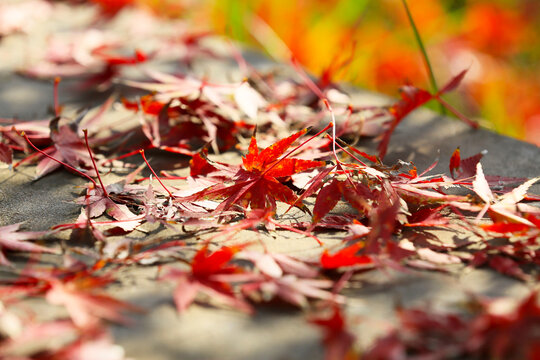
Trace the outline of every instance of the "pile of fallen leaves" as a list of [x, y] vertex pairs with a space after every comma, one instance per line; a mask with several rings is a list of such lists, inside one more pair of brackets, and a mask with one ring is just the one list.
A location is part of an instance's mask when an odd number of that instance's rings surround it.
[[[393, 131], [408, 114], [433, 99], [475, 127], [440, 97], [456, 88], [467, 72], [463, 71], [435, 94], [409, 85], [402, 88], [402, 100], [387, 106], [351, 106], [349, 96], [335, 83], [310, 79], [292, 62], [293, 76], [252, 68], [232, 46], [226, 56], [208, 44], [209, 34], [192, 33], [184, 26], [172, 35], [161, 35], [156, 19], [146, 18], [148, 27], [138, 33], [153, 45], [148, 51], [129, 47], [120, 37], [105, 30], [114, 19], [97, 14], [92, 27], [49, 37], [46, 51], [37, 62], [18, 70], [26, 76], [54, 79], [54, 93], [62, 84], [58, 77], [79, 79], [79, 89], [127, 90], [141, 95], [126, 98], [114, 95], [92, 112], [84, 111], [68, 117], [57, 95], [51, 119], [31, 121], [5, 119], [0, 127], [0, 159], [14, 171], [34, 162], [38, 179], [54, 171], [67, 171], [85, 180], [84, 189], [73, 201], [81, 206], [80, 216], [72, 223], [64, 223], [40, 232], [20, 231], [21, 223], [0, 226], [0, 263], [5, 274], [0, 289], [0, 353], [4, 359], [61, 359], [88, 358], [100, 351], [111, 359], [123, 359], [123, 350], [112, 343], [106, 322], [127, 323], [126, 313], [143, 310], [105, 294], [102, 288], [114, 282], [118, 268], [162, 265], [159, 281], [176, 284], [171, 296], [180, 313], [197, 301], [253, 314], [259, 304], [287, 303], [307, 311], [311, 322], [323, 327], [328, 360], [359, 356], [355, 351], [355, 335], [348, 328], [342, 311], [347, 301], [340, 293], [354, 274], [388, 267], [404, 271], [408, 268], [448, 272], [467, 267], [488, 266], [500, 272], [526, 281], [538, 279], [540, 224], [540, 209], [526, 203], [539, 198], [526, 192], [539, 178], [515, 179], [484, 175], [480, 154], [462, 159], [458, 148], [449, 160], [449, 174], [431, 174], [436, 164], [420, 170], [412, 163], [387, 164], [383, 162]], [[509, 314], [499, 314], [487, 300], [475, 299], [468, 314], [443, 315], [415, 309], [399, 309], [400, 326], [363, 353], [363, 359], [462, 358], [538, 359], [539, 355], [540, 308], [534, 293]], [[293, 232], [312, 239], [324, 249], [317, 258], [302, 259], [266, 250], [262, 252], [251, 249], [259, 240], [239, 243], [235, 236], [241, 232], [273, 231]], [[193, 66], [203, 59], [228, 60], [236, 58], [241, 81], [213, 81], [194, 75]], [[35, 296], [66, 309], [65, 318], [38, 321], [32, 314], [16, 311], [19, 301]], [[194, 246], [181, 240], [137, 239], [128, 235], [152, 226], [199, 240]], [[430, 230], [443, 228], [471, 234], [469, 242], [447, 243]], [[373, 155], [353, 145], [362, 137], [377, 138], [379, 151]], [[168, 152], [168, 170], [154, 169], [146, 154], [157, 156]], [[329, 232], [341, 236], [339, 247], [327, 248], [321, 236]], [[61, 248], [34, 242], [43, 239], [54, 239], [66, 235], [71, 238]], [[106, 115], [120, 107], [128, 116], [119, 124], [111, 124]], [[34, 254], [51, 253], [62, 264], [53, 268]], [[184, 70], [164, 71], [153, 65], [172, 60]], [[34, 12], [33, 7], [1, 6], [0, 11]], [[242, 154], [241, 163], [229, 163], [223, 153]], [[25, 28], [10, 27], [1, 29], [4, 38]], [[122, 180], [107, 183], [103, 173], [113, 172]], [[303, 214], [303, 221], [290, 221], [290, 212]], [[11, 261], [14, 252], [30, 254], [22, 260]], [[52, 12], [59, 5], [36, 1]], [[51, 334], [62, 339], [53, 343], [45, 341]], [[130, 76], [132, 68], [138, 69], [137, 77]], [[181, 168], [189, 158], [189, 169]]]

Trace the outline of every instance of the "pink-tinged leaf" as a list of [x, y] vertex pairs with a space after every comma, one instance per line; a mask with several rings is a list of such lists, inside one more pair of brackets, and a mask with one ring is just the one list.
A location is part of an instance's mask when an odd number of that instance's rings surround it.
[[488, 183], [484, 175], [481, 164], [479, 162], [476, 166], [476, 176], [473, 182], [473, 189], [478, 196], [487, 204], [489, 204], [495, 200]]
[[532, 179], [521, 186], [501, 196], [502, 201], [498, 201], [493, 204], [486, 204], [486, 207], [488, 207], [489, 215], [494, 222], [510, 222], [521, 223], [531, 227], [535, 225], [520, 213], [522, 211], [531, 213], [534, 212], [538, 212], [537, 208], [529, 206], [525, 204], [514, 203], [525, 198], [526, 190], [536, 179]]
[[347, 226], [348, 234], [348, 236], [343, 240], [346, 241], [352, 241], [357, 240], [368, 235], [371, 230], [371, 228], [364, 225], [357, 220], [353, 218], [353, 222]]
[[411, 202], [423, 204], [429, 204], [433, 203], [434, 204], [448, 202], [457, 202], [461, 201], [466, 200], [466, 196], [452, 195], [446, 195], [436, 191], [428, 190], [422, 188], [418, 188], [412, 185], [408, 184], [395, 184], [396, 191], [404, 198]]
[[462, 262], [461, 259], [456, 256], [451, 255], [442, 253], [436, 252], [428, 248], [422, 248], [417, 250], [418, 255], [421, 259], [426, 260], [432, 263], [445, 265], [454, 264], [459, 264]]
[[[58, 162], [47, 157], [45, 157], [37, 164], [36, 169], [36, 180], [55, 170], [61, 167], [61, 166]], [[49, 150], [44, 152], [53, 157], [60, 160], [61, 154], [54, 148], [50, 148]]]
[[55, 279], [50, 282], [51, 287], [47, 292], [45, 296], [48, 302], [52, 304], [65, 306], [74, 323], [79, 327], [84, 328], [90, 328], [97, 325], [100, 319], [103, 319], [120, 323], [126, 323], [127, 320], [122, 313], [124, 311], [141, 311], [139, 308], [127, 303], [121, 301], [87, 287], [83, 278], [63, 283]]
[[98, 327], [82, 332], [77, 340], [66, 347], [59, 349], [57, 354], [53, 355], [55, 359], [62, 359], [85, 360], [93, 359], [108, 360], [126, 360], [124, 349], [120, 346], [113, 343], [113, 340], [111, 335], [107, 329], [103, 327]]
[[274, 254], [270, 254], [251, 251], [245, 251], [238, 254], [239, 257], [247, 259], [253, 262], [256, 267], [264, 274], [271, 277], [275, 278], [279, 278], [283, 275], [283, 271], [274, 258]]
[[[57, 320], [40, 322], [34, 317], [29, 316], [25, 318], [16, 317], [20, 328], [6, 335], [6, 319], [2, 319], [2, 329], [3, 337], [0, 343], [0, 352], [2, 359], [19, 360], [39, 359], [72, 360], [91, 360], [95, 359], [106, 360], [124, 360], [124, 350], [119, 346], [112, 343], [112, 338], [108, 330], [101, 326], [83, 329], [77, 328], [73, 322], [68, 320]], [[6, 315], [0, 312], [0, 318]]]
[[517, 211], [516, 203], [524, 199], [527, 191], [530, 186], [540, 179], [540, 178], [535, 178], [528, 181], [511, 191], [499, 197], [500, 201], [495, 198], [483, 173], [480, 162], [477, 165], [477, 174], [473, 183], [473, 189], [478, 196], [486, 203], [476, 218], [479, 219], [488, 211], [491, 218], [496, 222], [516, 222], [525, 224], [530, 226], [532, 224]]
[[16, 356], [15, 354], [20, 353], [24, 348], [28, 353], [29, 343], [32, 351], [29, 355], [55, 351], [59, 344], [64, 344], [76, 336], [78, 330], [70, 320], [59, 320], [47, 322], [36, 322], [22, 321], [17, 317], [16, 319], [19, 323], [20, 329], [12, 334], [5, 334], [6, 330], [3, 325], [2, 331], [4, 335], [12, 335], [7, 338], [3, 338], [0, 344], [0, 353], [5, 359], [14, 360], [26, 360], [31, 358]]
[[244, 82], [235, 90], [234, 94], [234, 98], [238, 106], [249, 118], [253, 119], [257, 119], [257, 114], [259, 109], [267, 105], [266, 100], [255, 90], [246, 82]]
[[195, 255], [191, 262], [191, 271], [183, 271], [176, 269], [171, 269], [162, 279], [177, 280], [178, 285], [175, 291], [174, 296], [178, 311], [183, 311], [194, 301], [197, 294], [202, 293], [221, 304], [239, 309], [248, 312], [252, 311], [251, 307], [240, 298], [236, 297], [232, 289], [231, 282], [238, 282], [249, 281], [255, 276], [244, 272], [243, 268], [230, 263], [231, 260], [235, 253], [239, 251], [241, 247], [223, 247], [213, 252], [209, 252], [207, 246], [203, 246]]
[[186, 275], [177, 277], [178, 282], [173, 294], [174, 301], [178, 312], [182, 313], [192, 304], [195, 299], [200, 287], [198, 282], [191, 281]]
[[458, 74], [453, 78], [441, 89], [440, 89], [438, 94], [443, 94], [452, 91], [458, 87], [465, 76], [468, 70], [469, 69], [465, 69]]
[[318, 271], [304, 262], [298, 259], [282, 254], [276, 253], [272, 254], [273, 258], [277, 261], [279, 265], [283, 270], [284, 272], [305, 278], [312, 278], [318, 276]]
[[334, 283], [329, 280], [310, 279], [298, 278], [293, 275], [285, 275], [283, 277], [269, 281], [266, 285], [273, 284], [276, 286], [275, 290], [275, 294], [285, 300], [297, 306], [302, 307], [306, 305], [309, 298], [328, 300], [334, 300], [340, 302], [344, 301], [342, 297], [323, 289], [330, 289]]
[[496, 255], [490, 258], [488, 262], [489, 266], [499, 272], [506, 275], [510, 276], [515, 277], [522, 280], [526, 280], [531, 277], [524, 273], [517, 262], [508, 257]]
[[[87, 205], [89, 212], [89, 217], [94, 218], [98, 217], [105, 213], [117, 220], [128, 221], [137, 221], [137, 216], [131, 212], [127, 206], [123, 204], [119, 204], [115, 202], [109, 197], [107, 197], [102, 188], [96, 188], [92, 189], [89, 189], [87, 193], [89, 195], [78, 198], [76, 202], [82, 205]], [[110, 191], [116, 188], [115, 184], [112, 184], [105, 187]]]
[[57, 253], [57, 251], [26, 241], [31, 240], [41, 239], [46, 232], [24, 232], [18, 231], [21, 223], [9, 225], [0, 228], [0, 264], [7, 266], [11, 264], [4, 255], [5, 250], [29, 252], [34, 252]]
[[540, 176], [527, 181], [511, 191], [502, 195], [499, 199], [499, 203], [503, 205], [514, 205], [523, 200], [527, 194], [528, 189], [535, 183], [540, 180]]
[[275, 253], [262, 253], [251, 251], [242, 251], [238, 256], [252, 261], [259, 270], [266, 275], [277, 279], [285, 274], [290, 274], [304, 278], [313, 278], [317, 276], [318, 272], [315, 268], [300, 260], [283, 254]]
[[[98, 222], [92, 220], [87, 217], [87, 210], [81, 207], [81, 212], [75, 223], [70, 223], [58, 225], [53, 228], [62, 230], [71, 229], [80, 229], [88, 231], [92, 233], [96, 239], [106, 242], [105, 234], [109, 235], [121, 233], [123, 234], [131, 232], [141, 224], [142, 218], [137, 218], [126, 220], [118, 220]], [[108, 229], [103, 231], [99, 230], [98, 228], [103, 226], [108, 226]], [[110, 228], [112, 224], [113, 228]]]
[[342, 196], [340, 189], [339, 181], [335, 179], [327, 185], [320, 190], [315, 203], [313, 211], [312, 223], [315, 225], [327, 214], [337, 205]]
[[11, 148], [7, 145], [3, 143], [0, 143], [0, 162], [3, 162], [7, 164], [12, 164], [13, 154], [13, 152]]
[[[81, 139], [77, 133], [77, 126], [73, 124], [59, 125], [60, 118], [56, 118], [50, 121], [51, 137], [58, 154], [52, 156], [63, 161], [76, 168], [92, 169], [92, 161], [88, 152], [85, 142]], [[91, 176], [96, 176], [95, 171], [89, 170], [86, 172]], [[79, 117], [82, 118], [84, 114]]]
[[122, 204], [118, 204], [113, 201], [109, 199], [106, 202], [106, 208], [107, 206], [106, 212], [107, 214], [117, 220], [135, 220], [136, 216], [136, 215], [131, 212], [126, 205]]
[[224, 305], [228, 307], [242, 311], [248, 314], [253, 314], [253, 308], [246, 302], [242, 299], [237, 297], [232, 293], [218, 290], [214, 286], [210, 286], [206, 283], [201, 285], [199, 290], [207, 296], [212, 301], [216, 301], [220, 304]]

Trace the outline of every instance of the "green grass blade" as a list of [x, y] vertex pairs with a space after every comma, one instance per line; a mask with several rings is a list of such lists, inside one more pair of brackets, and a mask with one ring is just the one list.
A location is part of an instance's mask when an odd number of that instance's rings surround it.
[[433, 92], [438, 92], [438, 88], [437, 84], [431, 64], [425, 48], [422, 40], [411, 13], [406, 0], [402, 0], [403, 5], [407, 14], [409, 21], [413, 30], [416, 41], [421, 51], [426, 69], [427, 70]]

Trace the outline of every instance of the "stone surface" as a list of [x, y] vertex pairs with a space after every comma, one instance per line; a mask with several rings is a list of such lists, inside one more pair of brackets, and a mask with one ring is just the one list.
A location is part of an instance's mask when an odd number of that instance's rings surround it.
[[[171, 288], [156, 282], [158, 267], [149, 266], [122, 270], [120, 281], [109, 288], [110, 293], [146, 309], [146, 313], [132, 316], [133, 323], [129, 326], [112, 326], [115, 339], [126, 351], [128, 357], [141, 360], [178, 359], [323, 359], [320, 332], [307, 322], [304, 314], [292, 308], [262, 308], [252, 317], [237, 312], [194, 305], [184, 314], [178, 315], [172, 303]], [[388, 271], [375, 271], [357, 276], [343, 292], [347, 297], [347, 313], [359, 335], [360, 346], [367, 347], [376, 336], [383, 333], [395, 319], [395, 304], [452, 309], [465, 300], [468, 293], [519, 298], [529, 294], [529, 285], [485, 269], [479, 269], [456, 275], [411, 270], [407, 273]], [[488, 153], [482, 161], [485, 173], [516, 177], [531, 177], [540, 175], [540, 148], [481, 129], [476, 131], [453, 119], [443, 117], [427, 110], [418, 110], [407, 118], [397, 129], [391, 141], [386, 163], [392, 163], [398, 160], [413, 161], [420, 170], [427, 168], [436, 158], [441, 160], [432, 173], [448, 172], [446, 166], [453, 150], [460, 145], [464, 157], [488, 149]], [[33, 166], [21, 166], [14, 172], [3, 166], [0, 170], [0, 226], [24, 221], [24, 229], [45, 230], [56, 224], [75, 221], [80, 209], [73, 201], [82, 191], [75, 186], [83, 184], [83, 180], [64, 171], [58, 171], [34, 182]], [[42, 119], [51, 116], [46, 109], [52, 105], [52, 86], [50, 82], [31, 80], [15, 74], [10, 69], [0, 73], [0, 118]], [[320, 253], [321, 248], [311, 239], [283, 232], [270, 234], [244, 234], [241, 241], [258, 237], [272, 250], [310, 259]], [[60, 99], [72, 106], [94, 105], [105, 98], [105, 94], [86, 93], [83, 97], [71, 91], [70, 83], [61, 85]], [[352, 98], [355, 104], [387, 103], [388, 98], [353, 89]], [[225, 74], [224, 70], [209, 62], [203, 73]], [[339, 242], [340, 233], [323, 237], [326, 246]], [[370, 139], [358, 144], [366, 149], [374, 149], [375, 145]], [[530, 188], [533, 193], [540, 194], [540, 183]], [[260, 66], [263, 62], [260, 58], [247, 56]], [[0, 55], [5, 55], [6, 50], [0, 42]]]

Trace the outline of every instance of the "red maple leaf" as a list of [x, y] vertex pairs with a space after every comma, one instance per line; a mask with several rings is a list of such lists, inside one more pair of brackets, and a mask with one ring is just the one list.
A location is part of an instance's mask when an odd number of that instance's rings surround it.
[[[48, 360], [53, 359], [58, 360], [81, 359], [98, 359], [121, 360], [125, 358], [121, 349], [112, 342], [112, 336], [109, 330], [102, 326], [98, 326], [90, 328], [78, 328], [72, 321], [63, 319], [41, 321], [33, 314], [26, 314], [22, 315], [18, 312], [3, 308], [0, 312], [0, 318], [3, 324], [7, 323], [17, 326], [2, 326], [3, 335], [0, 339], [0, 353], [3, 359]], [[28, 344], [33, 344], [29, 348]]]
[[209, 143], [215, 152], [224, 151], [235, 145], [237, 140], [235, 136], [239, 129], [247, 126], [241, 122], [234, 122], [216, 110], [216, 105], [200, 97], [193, 99], [186, 97], [179, 97], [175, 99], [180, 105], [173, 105], [156, 100], [154, 95], [144, 95], [137, 103], [122, 99], [123, 105], [128, 109], [136, 111], [142, 110], [147, 116], [141, 119], [143, 133], [150, 141], [152, 146], [167, 151], [193, 156], [192, 150]]
[[540, 324], [540, 307], [538, 304], [538, 291], [532, 291], [530, 295], [525, 298], [511, 311], [502, 314], [496, 311], [496, 306], [491, 306], [490, 302], [479, 304], [483, 306], [483, 312], [473, 319], [470, 325], [472, 334], [468, 338], [468, 346], [471, 351], [481, 358], [504, 359], [527, 359], [534, 360], [539, 358], [540, 354], [540, 337], [538, 331]]
[[50, 137], [54, 145], [42, 151], [49, 156], [43, 158], [36, 167], [36, 177], [39, 178], [62, 166], [61, 162], [65, 162], [75, 168], [80, 169], [90, 176], [95, 176], [96, 174], [92, 169], [92, 161], [89, 156], [85, 142], [81, 139], [77, 133], [78, 129], [77, 124], [77, 120], [69, 124], [59, 125], [60, 117], [57, 117], [50, 121]]
[[400, 90], [401, 100], [390, 107], [389, 112], [393, 119], [389, 122], [388, 127], [383, 135], [378, 147], [380, 159], [384, 158], [392, 133], [402, 120], [410, 113], [414, 110], [425, 104], [431, 100], [436, 100], [461, 120], [467, 123], [472, 127], [477, 128], [478, 124], [471, 121], [457, 111], [441, 98], [442, 95], [455, 89], [459, 84], [468, 70], [464, 70], [453, 78], [441, 89], [436, 94], [432, 94], [425, 90], [417, 88], [411, 85], [403, 86]]
[[328, 301], [343, 302], [343, 297], [327, 290], [333, 287], [332, 280], [316, 278], [318, 271], [300, 260], [289, 257], [282, 254], [264, 254], [252, 252], [244, 252], [239, 256], [249, 259], [260, 272], [259, 278], [255, 278], [250, 283], [242, 285], [242, 290], [252, 298], [259, 301], [267, 301], [279, 298], [288, 303], [301, 307], [307, 306], [309, 298], [314, 299], [320, 299]]
[[48, 279], [49, 288], [45, 295], [48, 302], [57, 305], [64, 305], [75, 325], [82, 328], [93, 327], [99, 324], [100, 319], [103, 319], [120, 323], [126, 323], [127, 320], [122, 313], [124, 311], [141, 311], [138, 307], [116, 299], [98, 290], [112, 280], [106, 277], [102, 278], [93, 276], [77, 276], [66, 281], [52, 278]]
[[452, 177], [455, 178], [454, 173], [454, 171], [459, 169], [461, 164], [461, 160], [460, 149], [458, 146], [455, 151], [453, 153], [450, 159], [449, 165], [449, 169]]
[[342, 360], [354, 359], [358, 358], [354, 351], [353, 347], [356, 337], [356, 336], [347, 329], [344, 316], [340, 308], [335, 304], [331, 307], [332, 313], [328, 316], [315, 316], [309, 319], [309, 322], [321, 328], [323, 332], [323, 343], [325, 347], [325, 360], [344, 359]]
[[101, 320], [105, 320], [123, 323], [129, 322], [123, 315], [124, 311], [138, 312], [142, 311], [140, 308], [107, 295], [102, 289], [115, 280], [111, 273], [100, 274], [96, 272], [103, 267], [105, 261], [99, 261], [92, 266], [88, 266], [80, 261], [76, 261], [63, 268], [33, 268], [29, 267], [23, 270], [20, 276], [10, 281], [10, 295], [43, 296], [51, 304], [64, 306], [75, 325], [80, 328], [94, 328], [99, 325]]
[[522, 223], [531, 226], [535, 225], [522, 216], [521, 212], [529, 210], [536, 211], [536, 209], [520, 203], [526, 197], [528, 189], [535, 183], [540, 180], [540, 177], [536, 177], [525, 182], [511, 191], [498, 196], [494, 195], [486, 178], [484, 175], [481, 163], [477, 163], [476, 168], [476, 175], [474, 181], [472, 182], [473, 190], [484, 203], [476, 218], [479, 219], [487, 212], [494, 221], [501, 220], [512, 222]]
[[389, 359], [405, 359], [409, 354], [416, 358], [437, 359], [460, 358], [466, 353], [465, 346], [469, 330], [466, 320], [455, 314], [443, 314], [428, 312], [422, 309], [398, 309], [400, 326], [381, 338], [377, 339], [371, 348], [363, 354], [363, 358], [370, 360]]
[[132, 56], [116, 55], [110, 52], [115, 47], [110, 45], [105, 44], [94, 48], [91, 52], [91, 56], [104, 63], [102, 69], [98, 72], [89, 76], [82, 85], [82, 88], [92, 88], [94, 87], [102, 90], [107, 88], [112, 85], [113, 79], [119, 76], [123, 67], [128, 66], [134, 66], [148, 61], [155, 55], [151, 54], [146, 54], [136, 48]]
[[183, 312], [194, 302], [197, 295], [202, 294], [225, 305], [247, 312], [252, 312], [251, 306], [239, 297], [235, 296], [230, 282], [237, 281], [245, 281], [253, 277], [253, 274], [245, 273], [244, 269], [229, 263], [239, 248], [223, 247], [216, 251], [209, 254], [208, 247], [204, 246], [195, 255], [190, 264], [191, 269], [188, 271], [177, 269], [171, 269], [162, 279], [171, 279], [177, 281], [177, 286], [173, 295], [178, 312]]
[[[49, 119], [25, 121], [14, 119], [0, 119], [0, 122], [6, 122], [8, 125], [0, 125], [0, 132], [2, 135], [3, 143], [7, 145], [12, 149], [22, 151], [27, 151], [28, 149], [27, 143], [19, 135], [19, 131], [24, 131], [32, 141], [32, 142], [38, 146], [49, 146], [51, 142], [50, 136]], [[13, 166], [16, 167], [17, 163]]]
[[343, 181], [334, 178], [325, 186], [318, 193], [314, 208], [312, 222], [314, 226], [316, 224], [322, 219], [335, 207], [342, 197], [344, 197], [346, 201], [362, 215], [366, 215], [371, 209], [369, 201], [373, 199], [374, 195], [371, 189], [366, 185], [348, 178]]
[[[95, 188], [89, 187], [86, 195], [81, 197], [76, 200], [77, 203], [88, 207], [88, 218], [95, 218], [100, 216], [104, 213], [117, 220], [136, 220], [137, 216], [131, 212], [123, 200], [110, 191], [118, 188], [117, 184], [112, 184], [103, 188], [99, 187]], [[84, 218], [80, 217], [78, 222], [84, 222]], [[108, 189], [108, 191], [104, 191], [104, 189]]]
[[534, 290], [531, 294], [513, 308], [501, 313], [501, 306], [496, 306], [499, 300], [501, 305], [506, 305], [507, 299], [503, 299], [487, 301], [474, 299], [471, 305], [478, 310], [471, 317], [453, 313], [445, 314], [418, 309], [398, 309], [399, 325], [387, 335], [378, 339], [369, 350], [364, 353], [362, 358], [367, 360], [388, 359], [402, 359], [411, 356], [415, 358], [432, 359], [466, 358], [475, 359], [525, 359], [536, 360], [540, 354], [538, 329], [540, 325], [540, 308], [538, 304], [538, 294]]
[[301, 136], [306, 133], [308, 129], [304, 129], [284, 139], [280, 140], [267, 148], [259, 151], [255, 137], [252, 137], [247, 154], [242, 158], [243, 166], [236, 174], [232, 185], [216, 184], [187, 198], [191, 200], [210, 199], [227, 199], [218, 206], [217, 211], [224, 211], [236, 204], [245, 208], [249, 206], [253, 209], [271, 208], [269, 209], [276, 210], [276, 200], [303, 208], [302, 204], [297, 204], [298, 198], [290, 188], [282, 184], [278, 179], [285, 178], [297, 173], [325, 165], [324, 161], [316, 161], [282, 157], [289, 147]]
[[470, 178], [475, 176], [476, 170], [476, 166], [478, 163], [486, 153], [487, 151], [485, 150], [472, 156], [462, 159], [459, 146], [453, 153], [450, 159], [449, 166], [450, 171], [451, 175], [454, 179], [465, 179]]
[[361, 254], [359, 254], [359, 250], [364, 246], [360, 243], [356, 243], [340, 250], [333, 254], [330, 254], [326, 249], [321, 256], [320, 261], [321, 266], [326, 269], [334, 269], [342, 267], [355, 266], [360, 266], [364, 268], [368, 268], [374, 266], [373, 260], [370, 256]]
[[126, 7], [135, 5], [135, 0], [91, 0], [91, 2], [97, 4], [100, 8], [103, 15], [107, 17], [111, 17], [115, 15], [120, 11]]

